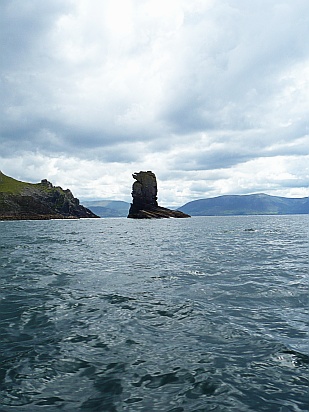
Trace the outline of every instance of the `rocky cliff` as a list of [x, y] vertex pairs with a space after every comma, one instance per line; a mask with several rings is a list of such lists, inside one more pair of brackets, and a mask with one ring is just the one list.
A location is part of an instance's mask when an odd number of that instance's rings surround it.
[[72, 192], [68, 189], [64, 190], [60, 187], [54, 187], [50, 182], [45, 179], [39, 183], [33, 184], [19, 181], [7, 176], [0, 172], [0, 220], [36, 220], [59, 219], [84, 218], [94, 218], [98, 217], [91, 211], [80, 204], [78, 199], [73, 196]]
[[139, 173], [135, 173], [131, 176], [136, 180], [133, 184], [132, 189], [133, 204], [132, 202], [129, 212], [128, 218], [142, 219], [163, 218], [185, 218], [190, 216], [180, 211], [176, 211], [161, 207], [157, 204], [157, 183], [155, 174], [150, 171], [140, 171]]

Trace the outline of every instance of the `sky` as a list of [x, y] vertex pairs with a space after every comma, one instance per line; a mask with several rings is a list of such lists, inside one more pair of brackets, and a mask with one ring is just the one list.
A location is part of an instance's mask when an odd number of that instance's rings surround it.
[[150, 169], [156, 174], [158, 182], [158, 202], [163, 206], [179, 206], [193, 200], [223, 195], [260, 193], [288, 197], [307, 197], [309, 191], [309, 0], [21, 0], [0, 0], [0, 170], [11, 177], [28, 182], [37, 182], [46, 178], [56, 186], [70, 188], [75, 196], [83, 200], [105, 199], [131, 201], [132, 173]]

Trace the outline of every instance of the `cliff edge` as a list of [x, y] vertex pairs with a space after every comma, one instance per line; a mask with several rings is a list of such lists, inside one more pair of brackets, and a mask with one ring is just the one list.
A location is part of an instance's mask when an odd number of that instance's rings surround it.
[[132, 202], [127, 218], [143, 219], [164, 218], [185, 218], [190, 217], [189, 215], [180, 211], [176, 211], [161, 207], [157, 204], [157, 183], [155, 174], [150, 171], [140, 171], [139, 173], [135, 173], [131, 176], [136, 180], [133, 184], [132, 189], [133, 204]]
[[0, 171], [0, 220], [37, 220], [60, 219], [85, 218], [98, 218], [98, 216], [80, 204], [78, 199], [73, 196], [72, 192], [68, 189], [64, 190], [60, 187], [54, 187], [48, 180], [44, 179], [39, 183], [35, 184], [19, 181], [7, 176]]

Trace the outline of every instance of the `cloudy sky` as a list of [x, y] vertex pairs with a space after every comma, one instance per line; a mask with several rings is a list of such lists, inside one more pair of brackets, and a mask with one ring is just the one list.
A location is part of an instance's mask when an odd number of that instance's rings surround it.
[[74, 195], [82, 199], [103, 199], [131, 200], [132, 173], [150, 169], [158, 176], [159, 202], [163, 205], [181, 205], [190, 200], [228, 194], [245, 194], [262, 192], [274, 195], [293, 197], [309, 196], [309, 0], [20, 0], [0, 0], [0, 102], [0, 170], [17, 179], [33, 182], [46, 178], [56, 185], [71, 189]]

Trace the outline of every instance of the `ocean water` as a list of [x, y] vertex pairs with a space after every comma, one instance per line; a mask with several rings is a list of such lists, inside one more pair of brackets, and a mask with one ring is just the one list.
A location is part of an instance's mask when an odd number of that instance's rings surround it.
[[85, 411], [138, 411], [189, 412], [198, 411], [249, 411], [290, 412], [309, 411], [309, 348], [308, 329], [309, 216], [198, 217], [189, 219], [146, 220], [114, 219], [0, 222], [0, 412]]

